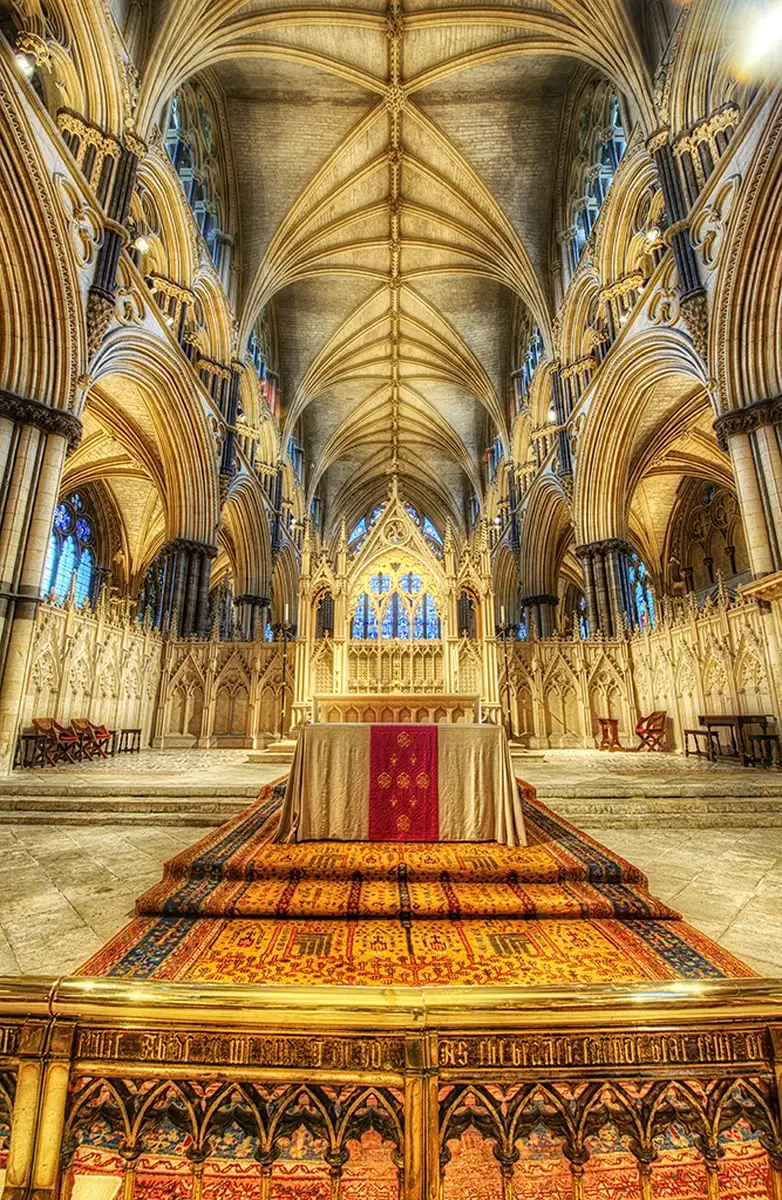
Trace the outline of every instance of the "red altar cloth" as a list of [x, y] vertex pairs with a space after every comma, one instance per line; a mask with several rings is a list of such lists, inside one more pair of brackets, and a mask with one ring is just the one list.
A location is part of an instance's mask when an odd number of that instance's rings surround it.
[[370, 774], [369, 807], [370, 840], [385, 841], [437, 841], [439, 837], [439, 810], [437, 725], [392, 725], [372, 725], [370, 737]]

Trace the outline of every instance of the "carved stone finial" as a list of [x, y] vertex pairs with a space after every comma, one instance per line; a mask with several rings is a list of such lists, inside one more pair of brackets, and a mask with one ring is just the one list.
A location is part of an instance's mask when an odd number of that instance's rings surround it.
[[704, 365], [708, 365], [708, 301], [705, 293], [699, 293], [681, 301], [681, 314], [696, 350]]
[[87, 338], [88, 358], [92, 359], [99, 349], [115, 314], [115, 306], [113, 300], [92, 289], [88, 294], [86, 312]]

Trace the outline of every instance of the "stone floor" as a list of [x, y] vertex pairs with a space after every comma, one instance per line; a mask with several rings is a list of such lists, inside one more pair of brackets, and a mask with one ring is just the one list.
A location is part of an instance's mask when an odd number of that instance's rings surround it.
[[[243, 751], [146, 751], [136, 756], [45, 772], [20, 771], [0, 783], [0, 797], [22, 793], [104, 794], [108, 808], [87, 825], [68, 822], [66, 814], [39, 814], [40, 824], [18, 824], [8, 810], [0, 827], [0, 974], [58, 974], [71, 972], [101, 946], [131, 916], [136, 896], [160, 877], [163, 861], [201, 836], [202, 830], [189, 826], [184, 806], [177, 826], [138, 812], [135, 825], [118, 824], [111, 814], [147, 793], [174, 792], [181, 798], [222, 794], [238, 807], [265, 782], [282, 774], [284, 766], [248, 764]], [[681, 911], [685, 918], [740, 957], [761, 974], [782, 977], [782, 824], [782, 773], [758, 771], [669, 755], [603, 755], [587, 751], [561, 751], [516, 763], [519, 770], [553, 806], [570, 810], [590, 795], [612, 797], [612, 814], [636, 804], [641, 814], [663, 794], [674, 807], [672, 817], [651, 827], [641, 819], [627, 819], [628, 828], [613, 828], [615, 817], [580, 820], [580, 826], [648, 872], [652, 891]], [[709, 827], [693, 828], [687, 814], [702, 794], [717, 795], [739, 822], [731, 829], [716, 816]], [[762, 812], [742, 823], [741, 805], [763, 795], [776, 821], [762, 826]]]

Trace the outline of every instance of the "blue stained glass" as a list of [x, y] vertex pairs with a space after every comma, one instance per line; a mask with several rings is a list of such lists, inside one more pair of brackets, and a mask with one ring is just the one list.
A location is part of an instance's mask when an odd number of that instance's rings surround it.
[[88, 549], [83, 549], [76, 574], [75, 597], [76, 604], [80, 607], [89, 599], [92, 584], [93, 570], [93, 559], [92, 552]]
[[373, 510], [369, 517], [369, 527], [373, 526], [380, 518], [384, 510], [385, 505], [379, 505]]
[[425, 628], [424, 599], [417, 606], [414, 614], [413, 627], [413, 640], [421, 640], [425, 638]]
[[71, 512], [65, 504], [61, 503], [56, 506], [54, 514], [54, 526], [62, 533], [68, 533], [71, 529], [73, 520]]
[[77, 492], [72, 494], [69, 498], [70, 503], [75, 510], [80, 511], [84, 508], [84, 502], [80, 494]]
[[395, 594], [384, 611], [382, 625], [382, 638], [386, 640], [394, 638], [394, 613], [397, 606], [398, 598]]
[[51, 532], [44, 568], [42, 584], [42, 594], [47, 597], [53, 586], [53, 576], [55, 572], [56, 562], [56, 557], [59, 546], [59, 540], [55, 532]]
[[351, 633], [352, 639], [363, 639], [365, 635], [365, 611], [366, 593], [357, 598], [352, 621]]
[[267, 622], [266, 626], [264, 630], [264, 640], [267, 642], [274, 642], [274, 633], [273, 628], [271, 624]]
[[365, 634], [368, 640], [378, 640], [378, 622], [377, 613], [371, 602], [368, 606]]
[[84, 517], [79, 517], [76, 522], [75, 528], [76, 536], [83, 542], [89, 542], [92, 537], [92, 528], [88, 520]]
[[362, 518], [354, 528], [349, 537], [349, 542], [351, 543], [358, 538], [367, 533], [367, 523], [366, 518]]
[[371, 579], [371, 590], [373, 594], [385, 594], [390, 590], [391, 582], [390, 577], [386, 574], [379, 574]]
[[399, 600], [398, 604], [397, 619], [397, 632], [396, 636], [400, 639], [409, 640], [411, 631], [410, 628], [410, 613], [408, 607], [403, 601]]
[[57, 570], [54, 589], [57, 599], [62, 600], [67, 596], [73, 575], [77, 557], [76, 544], [73, 537], [69, 536], [64, 542]]
[[428, 518], [424, 518], [423, 525], [423, 530], [424, 534], [436, 541], [438, 544], [442, 544], [443, 540], [439, 532], [432, 522]]
[[408, 593], [416, 595], [421, 592], [423, 584], [420, 576], [412, 573], [407, 573], [400, 581], [400, 589]]
[[416, 508], [410, 504], [405, 504], [404, 506], [407, 513], [416, 524], [420, 525], [421, 521], [420, 516]]
[[438, 639], [440, 636], [440, 623], [438, 618], [436, 605], [432, 597], [427, 593], [424, 598], [424, 604], [426, 611], [426, 631], [425, 635], [427, 639]]

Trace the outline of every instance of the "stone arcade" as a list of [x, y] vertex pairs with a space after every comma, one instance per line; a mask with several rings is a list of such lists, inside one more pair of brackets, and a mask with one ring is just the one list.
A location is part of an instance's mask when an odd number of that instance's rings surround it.
[[[325, 0], [5, 0], [0, 16], [0, 1192], [8, 1200], [626, 1200], [782, 1200], [782, 986], [767, 976], [782, 972], [782, 502], [782, 2], [770, 0]], [[403, 725], [493, 725], [507, 730], [529, 842], [275, 841], [292, 743], [313, 722]], [[599, 755], [600, 723], [625, 750], [636, 749], [636, 723], [657, 712], [663, 753]], [[417, 764], [433, 805], [447, 793]]]

